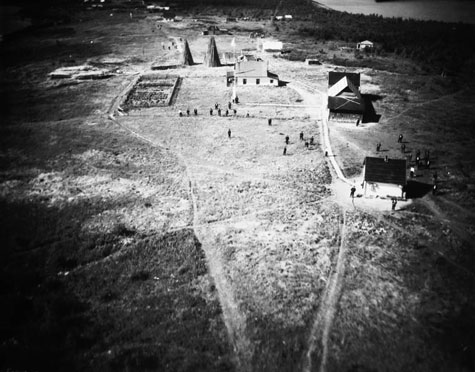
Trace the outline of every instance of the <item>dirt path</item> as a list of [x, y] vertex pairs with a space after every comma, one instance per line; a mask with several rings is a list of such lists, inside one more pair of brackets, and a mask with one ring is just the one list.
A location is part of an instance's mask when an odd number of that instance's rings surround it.
[[389, 122], [399, 118], [404, 115], [411, 110], [417, 107], [421, 107], [422, 106], [440, 101], [443, 101], [447, 99], [447, 98], [451, 98], [463, 93], [467, 90], [463, 89], [456, 92], [440, 97], [422, 102], [416, 103], [410, 107], [406, 108], [406, 109], [401, 111], [397, 114], [391, 117], [389, 117], [384, 121]]
[[[308, 110], [309, 114], [313, 116], [314, 119], [318, 120], [321, 137], [321, 142], [322, 150], [329, 156], [327, 156], [338, 178], [344, 182], [351, 185], [352, 183], [346, 179], [341, 170], [341, 169], [336, 160], [332, 150], [331, 145], [326, 117], [326, 115], [322, 114], [318, 117], [315, 113], [315, 109]], [[306, 104], [306, 106], [311, 108], [318, 107], [322, 105], [321, 101], [324, 97], [319, 98], [316, 94], [312, 94], [302, 87], [305, 84], [297, 82], [289, 84], [288, 86], [293, 89], [300, 94]], [[320, 111], [323, 112], [323, 109]]]
[[[234, 298], [233, 290], [226, 277], [220, 256], [215, 247], [205, 244], [206, 240], [202, 231], [205, 224], [201, 224], [198, 217], [197, 199], [195, 191], [196, 186], [192, 172], [190, 170], [190, 166], [184, 157], [179, 153], [173, 153], [185, 167], [185, 171], [188, 182], [188, 191], [190, 199], [192, 203], [192, 227], [196, 236], [201, 243], [206, 256], [211, 277], [213, 278], [214, 282], [222, 309], [224, 322], [228, 332], [230, 342], [235, 352], [237, 371], [248, 371], [252, 370], [250, 361], [253, 354], [253, 348], [246, 332], [246, 317], [239, 309], [238, 305]], [[166, 149], [166, 147], [153, 141], [122, 124], [112, 116], [108, 116], [110, 120], [136, 137], [146, 142], [155, 147]]]
[[340, 243], [336, 266], [332, 275], [326, 286], [325, 291], [321, 299], [319, 310], [313, 324], [308, 343], [308, 350], [306, 354], [306, 359], [304, 365], [304, 372], [310, 372], [316, 369], [312, 367], [312, 361], [315, 359], [313, 355], [319, 345], [319, 355], [320, 362], [319, 371], [322, 372], [326, 371], [326, 365], [328, 357], [328, 341], [342, 287], [345, 268], [346, 242], [346, 210], [343, 210], [343, 219], [341, 223], [340, 238]]

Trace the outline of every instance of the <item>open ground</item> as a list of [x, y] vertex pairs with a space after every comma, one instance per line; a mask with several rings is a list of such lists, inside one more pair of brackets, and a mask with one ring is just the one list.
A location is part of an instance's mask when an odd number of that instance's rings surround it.
[[[224, 22], [223, 16], [199, 21], [199, 14], [177, 23], [158, 23], [153, 15], [85, 11], [80, 22], [72, 23], [73, 32], [52, 27], [50, 34], [21, 36], [21, 43], [2, 45], [2, 95], [5, 103], [1, 131], [1, 238], [5, 245], [1, 252], [2, 342], [0, 348], [3, 369], [31, 370], [304, 371], [468, 371], [473, 368], [474, 300], [474, 124], [473, 89], [433, 75], [401, 74], [361, 68], [363, 93], [370, 95], [379, 120], [356, 127], [326, 124], [327, 72], [340, 67], [331, 65], [308, 66], [266, 53], [259, 54], [287, 85], [280, 87], [238, 87], [239, 103], [228, 117], [208, 114], [216, 102], [226, 108], [233, 92], [224, 79], [229, 66], [208, 68], [201, 65], [209, 38], [200, 34], [203, 22]], [[360, 184], [363, 156], [375, 154], [375, 143], [382, 142], [385, 155], [401, 157], [396, 141], [399, 133], [404, 133], [408, 150], [430, 149], [440, 178], [440, 196], [420, 195], [390, 212], [390, 200], [349, 199], [350, 184]], [[178, 86], [170, 106], [116, 111], [140, 75], [179, 76]], [[59, 65], [89, 63], [111, 66], [103, 61], [113, 56], [115, 76], [101, 81], [52, 80], [46, 75]], [[219, 52], [233, 51], [232, 38], [241, 49], [256, 46], [248, 31], [266, 28], [266, 22], [248, 21], [233, 25], [233, 35], [215, 35]], [[179, 65], [180, 49], [162, 47], [172, 40], [187, 39], [196, 65], [159, 72], [151, 71], [152, 64]], [[430, 182], [431, 171], [421, 170], [416, 179], [421, 185]], [[308, 149], [299, 138], [300, 131], [316, 140]], [[283, 151], [287, 134], [291, 138], [284, 157]]]

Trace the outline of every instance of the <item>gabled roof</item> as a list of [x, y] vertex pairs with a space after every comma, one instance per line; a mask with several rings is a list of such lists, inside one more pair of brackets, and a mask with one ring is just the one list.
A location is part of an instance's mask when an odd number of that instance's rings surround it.
[[364, 103], [360, 93], [358, 89], [348, 77], [344, 76], [336, 83], [328, 89], [328, 107], [331, 111], [335, 111], [353, 113], [364, 113]]
[[366, 40], [361, 42], [358, 44], [365, 45], [373, 45], [373, 42], [369, 41], [370, 40]]
[[370, 157], [366, 157], [364, 162], [365, 166], [364, 180], [370, 182], [377, 182], [401, 185], [406, 185], [406, 159], [390, 159], [386, 162], [384, 158]]
[[235, 75], [243, 77], [267, 77], [267, 63], [264, 61], [241, 61], [236, 63], [235, 68]]
[[344, 113], [348, 113], [363, 114], [364, 110], [364, 103], [356, 98], [346, 97], [332, 97], [328, 96], [328, 109], [332, 111]]
[[244, 78], [262, 78], [266, 77], [278, 80], [278, 75], [272, 73], [267, 70], [267, 62], [260, 60], [256, 61], [238, 61], [235, 65], [234, 76]]
[[348, 80], [351, 81], [356, 88], [359, 88], [360, 84], [360, 75], [359, 73], [339, 72], [334, 71], [330, 71], [329, 74], [329, 81], [328, 86], [330, 87], [337, 83], [339, 81], [344, 77], [347, 77]]
[[338, 82], [328, 88], [328, 95], [331, 96], [338, 96], [344, 92], [346, 91], [353, 94], [361, 100], [361, 96], [359, 91], [358, 89], [352, 82], [348, 77], [344, 76]]

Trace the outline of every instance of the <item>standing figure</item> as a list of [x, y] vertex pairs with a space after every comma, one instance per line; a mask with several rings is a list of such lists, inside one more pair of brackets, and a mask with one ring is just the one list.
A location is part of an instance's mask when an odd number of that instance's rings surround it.
[[404, 154], [405, 153], [406, 145], [403, 143], [401, 146], [401, 152]]
[[218, 116], [221, 116], [221, 110], [222, 109], [218, 108]]
[[381, 148], [381, 143], [377, 143], [376, 147], [376, 151], [379, 152]]
[[355, 188], [354, 184], [350, 190], [350, 197], [353, 198], [354, 198], [355, 190], [356, 192], [356, 186]]
[[210, 116], [214, 115], [213, 114], [213, 110], [214, 109], [210, 108]]
[[283, 150], [283, 155], [285, 156], [287, 152], [287, 147], [285, 146]]
[[308, 150], [309, 146], [309, 142], [307, 140], [305, 143], [305, 146]]
[[233, 109], [234, 116], [236, 116], [237, 112], [237, 110], [235, 109]]
[[190, 114], [190, 110], [188, 107], [186, 111], [187, 115], [188, 117]]
[[194, 114], [196, 117], [198, 113], [197, 108], [194, 108]]
[[183, 115], [182, 111], [180, 109], [179, 111], [179, 116], [182, 117]]
[[403, 136], [401, 133], [398, 138], [398, 143], [402, 143], [403, 137]]
[[226, 109], [225, 114], [226, 118], [227, 117], [229, 113], [228, 110], [229, 109]]
[[228, 138], [231, 138], [231, 129], [228, 129]]
[[415, 174], [415, 169], [416, 168], [412, 167], [410, 169], [410, 177], [413, 178], [414, 178]]
[[302, 140], [303, 142], [304, 138], [304, 133], [302, 132], [300, 132], [300, 140]]
[[285, 138], [285, 142], [288, 146], [289, 142], [289, 138], [288, 134]]
[[230, 111], [231, 107], [231, 102], [228, 102], [228, 108]]
[[392, 210], [395, 210], [397, 204], [397, 200], [398, 199], [394, 198], [392, 200]]

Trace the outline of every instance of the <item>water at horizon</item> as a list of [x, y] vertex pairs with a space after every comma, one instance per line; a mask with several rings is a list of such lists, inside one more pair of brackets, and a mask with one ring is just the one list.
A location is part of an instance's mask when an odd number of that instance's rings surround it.
[[355, 14], [360, 13], [368, 15], [371, 14], [377, 14], [386, 17], [397, 17], [424, 20], [433, 20], [447, 22], [459, 22], [475, 24], [475, 1], [459, 0], [423, 0], [389, 1], [377, 2], [374, 0], [316, 0], [316, 2], [338, 11], [344, 11]]

